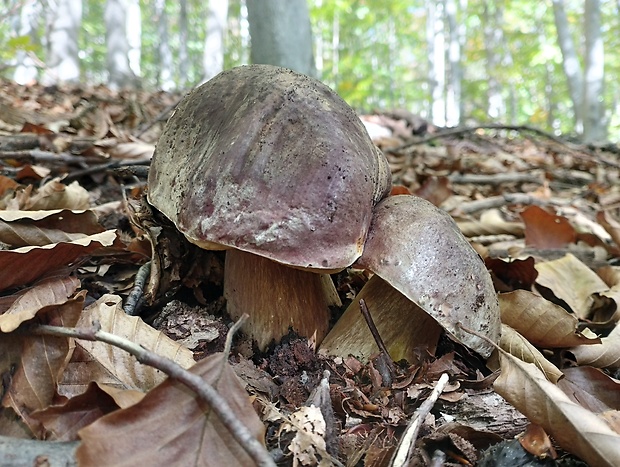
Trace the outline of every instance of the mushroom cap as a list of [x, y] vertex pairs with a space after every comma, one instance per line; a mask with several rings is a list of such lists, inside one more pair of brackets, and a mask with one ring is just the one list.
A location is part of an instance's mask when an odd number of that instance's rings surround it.
[[184, 97], [167, 123], [156, 147], [148, 178], [148, 201], [169, 218], [190, 241], [206, 248], [238, 248], [291, 266], [324, 270], [338, 270], [350, 265], [361, 255], [375, 204], [390, 192], [391, 182], [389, 167], [384, 155], [375, 147], [355, 112], [330, 88], [316, 80], [287, 69], [266, 65], [248, 65], [222, 72]]
[[459, 324], [497, 343], [499, 339], [501, 326], [498, 299], [490, 276], [483, 262], [448, 214], [427, 201], [412, 195], [397, 195], [385, 199], [377, 205], [363, 254], [356, 264], [372, 271], [428, 313], [446, 330], [459, 341], [487, 358], [494, 348], [492, 344], [478, 336], [464, 331]]

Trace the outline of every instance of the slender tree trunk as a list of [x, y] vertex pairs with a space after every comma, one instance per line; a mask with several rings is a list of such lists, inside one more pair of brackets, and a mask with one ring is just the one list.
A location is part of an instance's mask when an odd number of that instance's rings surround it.
[[[187, 88], [189, 69], [189, 58], [187, 45], [188, 39], [188, 25], [187, 4], [187, 0], [179, 0], [179, 54], [178, 58], [179, 70], [178, 87], [182, 89]], [[214, 2], [209, 2], [210, 4]]]
[[506, 107], [502, 92], [502, 86], [498, 79], [502, 57], [500, 48], [503, 41], [503, 34], [500, 25], [503, 24], [503, 10], [500, 5], [494, 2], [485, 1], [484, 6], [484, 29], [486, 61], [486, 66], [488, 85], [487, 100], [488, 98], [488, 107], [487, 112], [489, 117], [493, 119], [501, 119], [506, 113]]
[[563, 57], [563, 67], [568, 83], [569, 91], [573, 105], [575, 129], [579, 134], [583, 134], [583, 122], [582, 109], [584, 82], [581, 65], [570, 33], [568, 20], [565, 12], [563, 0], [553, 0], [553, 8], [555, 21], [559, 44]]
[[440, 126], [446, 126], [445, 82], [446, 71], [445, 56], [445, 37], [444, 14], [444, 1], [435, 2], [431, 1], [427, 3], [427, 41], [431, 89], [431, 99], [429, 119], [434, 124]]
[[228, 14], [228, 0], [221, 0], [217, 1], [210, 1], [208, 5], [205, 44], [203, 58], [203, 77], [205, 81], [213, 77], [223, 70], [224, 66], [224, 38], [226, 29]]
[[463, 72], [461, 64], [461, 46], [464, 34], [464, 24], [460, 25], [457, 19], [458, 11], [456, 0], [446, 0], [446, 16], [449, 28], [449, 36], [448, 59], [450, 70], [449, 79], [447, 88], [446, 117], [447, 126], [459, 126], [461, 119], [461, 92]]
[[128, 4], [126, 0], [107, 0], [105, 8], [104, 18], [106, 29], [107, 61], [108, 79], [108, 83], [111, 88], [115, 89], [132, 86], [135, 82], [135, 78], [129, 64], [129, 52], [130, 48], [127, 33], [127, 12]]
[[[27, 1], [22, 5], [15, 19], [15, 30], [18, 36], [29, 37], [31, 42], [35, 43], [37, 39], [36, 33], [38, 18], [41, 12], [40, 4], [35, 1]], [[23, 50], [19, 50], [16, 55], [16, 66], [13, 78], [18, 84], [26, 84], [36, 80], [38, 73], [35, 63], [31, 56]]]
[[584, 18], [585, 26], [585, 72], [582, 113], [584, 121], [584, 129], [583, 136], [585, 142], [600, 142], [605, 140], [607, 136], [603, 102], [604, 80], [604, 47], [601, 32], [601, 21], [600, 0], [586, 0]]
[[165, 0], [155, 0], [154, 5], [156, 19], [158, 27], [158, 43], [157, 54], [158, 68], [157, 85], [164, 90], [171, 90], [176, 88], [173, 78], [173, 61], [172, 52], [169, 44], [168, 29], [168, 20], [165, 8]]
[[140, 66], [141, 56], [142, 23], [140, 1], [138, 0], [127, 0], [127, 22], [126, 26], [128, 45], [129, 45], [128, 56], [129, 64], [132, 74], [136, 77], [141, 76], [141, 64]]
[[256, 63], [270, 64], [286, 67], [311, 76], [316, 76], [316, 70], [312, 48], [312, 37], [308, 6], [306, 0], [246, 0], [251, 40], [251, 62]]
[[59, 82], [78, 82], [80, 75], [78, 39], [82, 16], [82, 0], [58, 0], [50, 12], [48, 26], [47, 51], [47, 69], [42, 79], [43, 84], [53, 84]]

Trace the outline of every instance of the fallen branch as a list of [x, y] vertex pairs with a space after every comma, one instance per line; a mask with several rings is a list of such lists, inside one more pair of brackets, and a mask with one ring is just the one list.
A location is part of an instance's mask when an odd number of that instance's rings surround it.
[[438, 380], [434, 389], [428, 397], [415, 412], [405, 431], [393, 456], [390, 465], [392, 467], [404, 467], [410, 465], [410, 461], [412, 457], [416, 441], [421, 425], [443, 391], [449, 380], [448, 374], [444, 373]]
[[[101, 330], [96, 327], [90, 328], [67, 328], [58, 326], [38, 325], [28, 329], [32, 334], [62, 337], [68, 337], [92, 341], [100, 341], [122, 349], [134, 356], [139, 362], [153, 367], [174, 378], [195, 392], [200, 399], [208, 404], [234, 438], [246, 451], [258, 466], [264, 466], [275, 467], [275, 463], [265, 447], [255, 439], [249, 431], [234, 415], [228, 403], [214, 388], [199, 376], [186, 370], [175, 362], [165, 357], [158, 355], [127, 339]], [[243, 316], [230, 330], [228, 336], [234, 335], [244, 320]]]

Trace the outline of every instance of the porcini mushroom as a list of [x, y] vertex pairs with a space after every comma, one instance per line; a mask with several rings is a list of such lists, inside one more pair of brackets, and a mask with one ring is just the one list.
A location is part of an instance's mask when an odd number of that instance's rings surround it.
[[[377, 205], [363, 254], [355, 265], [370, 270], [375, 274], [362, 289], [359, 295], [364, 298], [378, 330], [393, 359], [412, 359], [416, 341], [414, 329], [426, 328], [428, 334], [437, 336], [437, 326], [419, 320], [419, 306], [455, 339], [484, 357], [488, 357], [493, 349], [491, 342], [498, 342], [501, 328], [498, 300], [489, 274], [483, 262], [458, 229], [457, 225], [449, 215], [425, 200], [412, 195], [397, 195], [385, 199]], [[358, 298], [348, 308], [321, 344], [321, 350], [329, 354], [345, 356], [350, 353], [365, 358], [378, 351], [366, 324], [360, 316]], [[469, 333], [464, 329], [473, 330], [476, 334]]]
[[304, 336], [315, 336], [319, 343], [327, 332], [331, 281], [325, 274], [341, 270], [351, 264], [361, 255], [375, 204], [389, 193], [391, 181], [387, 160], [373, 144], [356, 114], [333, 90], [318, 81], [286, 69], [267, 65], [250, 65], [227, 70], [191, 92], [180, 102], [159, 139], [151, 165], [148, 182], [148, 201], [174, 223], [189, 241], [204, 249], [226, 249], [224, 289], [228, 312], [234, 319], [246, 312], [251, 315], [244, 329], [255, 338], [262, 350], [273, 340], [277, 341], [291, 329]]

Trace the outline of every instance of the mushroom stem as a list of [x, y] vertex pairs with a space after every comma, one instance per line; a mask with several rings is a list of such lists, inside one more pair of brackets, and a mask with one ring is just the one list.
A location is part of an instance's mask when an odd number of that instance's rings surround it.
[[323, 341], [320, 351], [331, 355], [345, 357], [352, 355], [366, 361], [374, 354], [378, 353], [379, 349], [360, 311], [360, 299], [364, 300], [378, 331], [388, 350], [391, 357], [396, 361], [403, 359], [414, 362], [420, 358], [419, 351], [424, 348], [433, 354], [442, 329], [432, 317], [377, 275], [373, 275], [365, 285]]
[[227, 250], [226, 254], [224, 276], [224, 296], [227, 301], [227, 311], [234, 320], [248, 312], [249, 318], [241, 328], [256, 340], [259, 349], [264, 350], [273, 340], [277, 342], [288, 333], [290, 327], [302, 337], [315, 337], [317, 346], [327, 334], [329, 319], [329, 305], [332, 301], [326, 292], [324, 275], [288, 267], [265, 258], [238, 250]]

